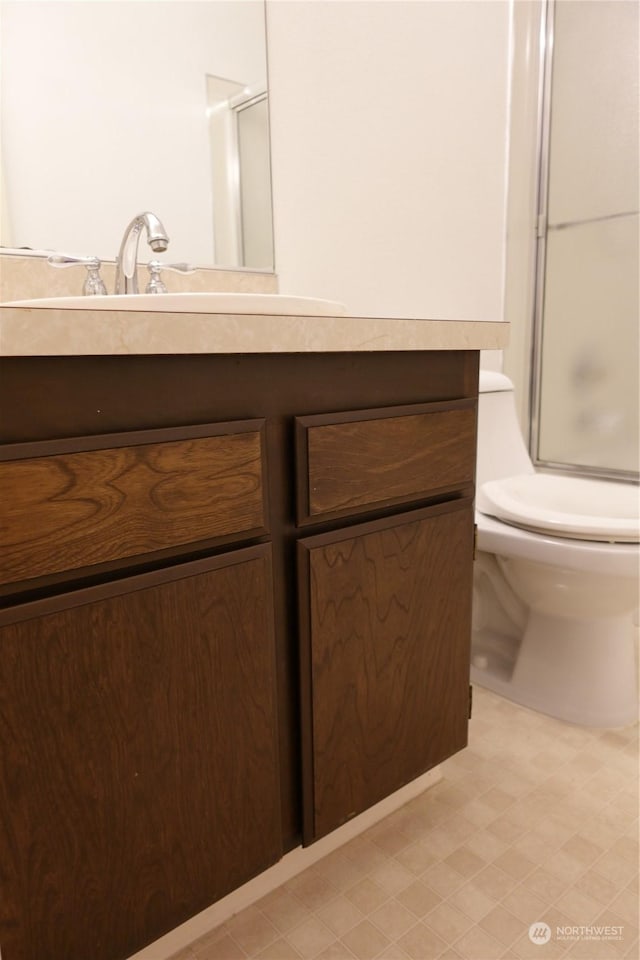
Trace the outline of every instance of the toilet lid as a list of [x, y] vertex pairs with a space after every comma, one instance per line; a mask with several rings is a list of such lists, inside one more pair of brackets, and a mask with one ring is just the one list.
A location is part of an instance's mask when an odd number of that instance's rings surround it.
[[482, 503], [480, 510], [517, 526], [568, 538], [615, 542], [640, 542], [640, 493], [637, 486], [621, 482], [596, 480], [564, 475], [534, 473], [485, 482], [481, 487]]

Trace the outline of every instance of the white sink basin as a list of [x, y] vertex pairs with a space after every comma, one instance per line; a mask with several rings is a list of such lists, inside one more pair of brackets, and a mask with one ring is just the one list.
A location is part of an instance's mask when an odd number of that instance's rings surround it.
[[7, 307], [18, 307], [64, 309], [204, 313], [306, 316], [343, 316], [346, 312], [345, 306], [337, 302], [315, 298], [276, 294], [209, 292], [196, 293], [187, 292], [160, 294], [137, 294], [59, 297], [14, 301], [1, 305]]

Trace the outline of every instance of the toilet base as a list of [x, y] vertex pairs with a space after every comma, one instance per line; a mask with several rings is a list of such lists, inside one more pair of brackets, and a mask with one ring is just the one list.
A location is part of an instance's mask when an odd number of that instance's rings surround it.
[[486, 667], [472, 666], [471, 680], [522, 705], [565, 721], [590, 727], [611, 728], [626, 726], [638, 719], [638, 689], [637, 630], [630, 615], [596, 620], [567, 619], [531, 611], [510, 676], [503, 669], [493, 669], [491, 659], [478, 652], [483, 646], [474, 645], [472, 658]]

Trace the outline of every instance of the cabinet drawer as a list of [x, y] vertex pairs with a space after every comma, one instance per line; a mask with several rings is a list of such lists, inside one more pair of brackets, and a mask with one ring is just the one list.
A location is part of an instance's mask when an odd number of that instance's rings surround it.
[[149, 431], [8, 447], [1, 452], [0, 491], [3, 549], [0, 561], [0, 582], [9, 583], [219, 538], [245, 537], [265, 533], [264, 420], [255, 420], [193, 427]]
[[402, 503], [473, 486], [475, 471], [476, 424], [476, 401], [471, 399], [297, 418], [298, 498], [298, 523], [303, 524], [318, 518], [337, 517], [395, 503]]

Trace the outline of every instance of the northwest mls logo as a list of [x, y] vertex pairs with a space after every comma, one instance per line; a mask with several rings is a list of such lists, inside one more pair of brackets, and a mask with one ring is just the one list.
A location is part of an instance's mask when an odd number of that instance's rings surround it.
[[531, 925], [528, 932], [529, 938], [533, 943], [540, 945], [546, 944], [551, 939], [551, 929], [548, 924], [541, 922], [536, 922]]

